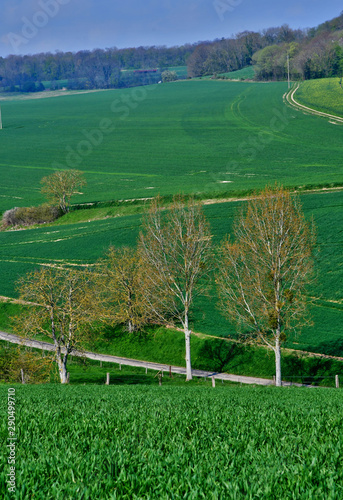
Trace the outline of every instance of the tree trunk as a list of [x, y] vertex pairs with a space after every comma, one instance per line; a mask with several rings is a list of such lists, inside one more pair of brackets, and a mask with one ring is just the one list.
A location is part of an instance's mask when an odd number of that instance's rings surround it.
[[281, 359], [280, 340], [280, 334], [278, 331], [275, 343], [275, 350], [274, 348], [275, 355], [276, 375], [276, 381], [275, 385], [279, 387], [282, 385], [281, 376]]
[[191, 332], [188, 327], [188, 315], [186, 312], [185, 317], [184, 327], [185, 339], [185, 349], [186, 353], [185, 357], [186, 361], [186, 381], [188, 381], [192, 380], [191, 358], [190, 340]]
[[67, 372], [66, 368], [67, 360], [67, 355], [66, 357], [65, 355], [63, 360], [61, 356], [57, 356], [56, 358], [58, 366], [60, 379], [61, 380], [61, 384], [67, 384]]

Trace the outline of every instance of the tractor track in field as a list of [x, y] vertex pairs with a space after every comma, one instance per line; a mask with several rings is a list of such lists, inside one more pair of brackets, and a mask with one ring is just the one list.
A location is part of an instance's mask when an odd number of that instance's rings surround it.
[[343, 124], [343, 117], [341, 117], [327, 113], [319, 111], [309, 107], [303, 105], [296, 101], [294, 97], [296, 93], [300, 86], [298, 82], [288, 93], [287, 92], [284, 96], [285, 101], [291, 106], [299, 111], [303, 111], [312, 115], [328, 118], [334, 120], [329, 123], [336, 124]]

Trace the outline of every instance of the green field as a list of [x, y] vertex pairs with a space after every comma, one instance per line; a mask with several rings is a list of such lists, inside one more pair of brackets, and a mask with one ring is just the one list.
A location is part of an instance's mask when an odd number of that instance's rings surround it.
[[230, 79], [253, 79], [255, 75], [255, 71], [253, 66], [248, 66], [244, 68], [243, 69], [224, 73], [221, 73], [222, 76], [226, 76]]
[[[262, 84], [218, 81], [189, 81], [136, 89], [107, 91], [43, 99], [2, 101], [4, 129], [0, 133], [2, 187], [0, 210], [22, 205], [42, 203], [39, 180], [57, 167], [73, 166], [84, 171], [88, 182], [82, 193], [74, 197], [75, 203], [151, 197], [158, 193], [169, 195], [177, 192], [196, 193], [199, 197], [242, 194], [275, 182], [290, 186], [342, 185], [341, 128], [316, 117], [305, 115], [285, 106], [282, 99], [287, 84], [281, 83]], [[50, 226], [0, 233], [0, 295], [16, 297], [15, 282], [24, 273], [45, 262], [94, 263], [111, 246], [134, 245], [140, 229], [142, 206], [105, 207], [73, 212]], [[342, 215], [343, 194], [338, 192], [302, 195], [306, 217], [313, 216], [318, 228], [318, 243], [316, 256], [317, 280], [311, 291], [313, 325], [304, 329], [301, 336], [289, 338], [289, 345], [293, 347], [343, 355], [342, 338]], [[215, 291], [195, 304], [192, 330], [215, 335], [237, 337], [236, 328], [220, 315], [216, 307]], [[239, 202], [205, 206], [205, 212], [210, 221], [217, 244], [231, 229], [232, 218]], [[80, 163], [68, 165], [67, 151], [72, 156], [78, 148], [80, 153]], [[89, 149], [85, 141], [91, 130], [93, 142], [100, 142]]]
[[[16, 387], [16, 463], [17, 499], [35, 498], [39, 500], [92, 499], [124, 499], [130, 500], [146, 498], [162, 500], [177, 499], [272, 499], [335, 500], [343, 497], [343, 458], [342, 417], [343, 392], [332, 389], [324, 390], [227, 387], [213, 389], [202, 387], [140, 387], [50, 386], [41, 387]], [[5, 489], [8, 449], [5, 445], [8, 436], [7, 421], [7, 386], [0, 388], [1, 401], [1, 452], [0, 495], [5, 500], [12, 498]]]
[[[47, 262], [80, 264], [93, 263], [106, 252], [110, 245], [122, 246], [127, 245], [132, 246], [136, 244], [141, 222], [141, 214], [125, 215], [114, 218], [113, 207], [101, 209], [102, 217], [106, 217], [106, 210], [113, 216], [107, 219], [80, 222], [72, 224], [45, 226], [24, 231], [9, 231], [0, 233], [0, 271], [2, 278], [0, 289], [0, 295], [16, 297], [15, 282], [20, 276], [39, 265]], [[318, 350], [343, 356], [342, 336], [343, 290], [343, 271], [341, 258], [343, 217], [343, 192], [337, 191], [328, 193], [315, 193], [302, 195], [303, 208], [308, 219], [313, 216], [317, 229], [317, 239], [318, 243], [315, 256], [317, 277], [311, 291], [311, 297], [315, 300], [311, 309], [314, 325], [305, 328], [300, 337], [290, 338], [289, 346], [301, 349]], [[235, 327], [222, 317], [216, 307], [216, 298], [214, 290], [209, 296], [198, 300], [195, 305], [192, 330], [213, 335], [237, 337]], [[231, 232], [232, 220], [241, 202], [231, 202], [204, 206], [205, 213], [211, 225], [214, 236], [214, 244], [219, 243], [227, 233]], [[67, 219], [72, 220], [73, 215], [91, 217], [93, 209], [68, 214]]]
[[181, 78], [186, 78], [188, 74], [187, 66], [177, 66], [175, 67], [168, 67], [169, 72], [170, 71], [174, 71], [176, 72], [178, 77]]
[[340, 78], [327, 78], [325, 79], [311, 80], [303, 82], [300, 86], [295, 95], [296, 101], [308, 107], [324, 112], [338, 116], [343, 117], [343, 86], [340, 85]]
[[261, 84], [218, 81], [184, 81], [166, 85], [122, 90], [114, 90], [44, 99], [1, 101], [4, 129], [0, 133], [2, 192], [0, 198], [0, 210], [43, 202], [39, 181], [57, 168], [74, 167], [85, 172], [88, 184], [74, 202], [86, 202], [115, 199], [128, 199], [180, 192], [217, 194], [222, 193], [241, 193], [252, 188], [262, 188], [268, 183], [280, 182], [287, 186], [335, 183], [343, 183], [343, 169], [341, 161], [341, 129], [315, 117], [306, 116], [285, 106], [281, 100], [288, 84], [282, 83]]

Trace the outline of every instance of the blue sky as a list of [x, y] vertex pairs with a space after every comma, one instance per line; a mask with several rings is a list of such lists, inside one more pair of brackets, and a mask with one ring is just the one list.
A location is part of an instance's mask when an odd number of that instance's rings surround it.
[[11, 54], [31, 54], [39, 52], [72, 51], [87, 49], [113, 47], [133, 47], [151, 45], [165, 45], [170, 46], [231, 36], [245, 30], [259, 31], [269, 27], [288, 24], [293, 28], [313, 27], [340, 14], [343, 7], [342, 0], [165, 0], [0, 0], [1, 6], [0, 29], [0, 56]]

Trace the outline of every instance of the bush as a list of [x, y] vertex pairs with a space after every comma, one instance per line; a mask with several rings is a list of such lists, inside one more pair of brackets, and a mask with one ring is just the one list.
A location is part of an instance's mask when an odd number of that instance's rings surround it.
[[18, 207], [15, 207], [15, 208], [5, 211], [3, 215], [2, 222], [5, 227], [13, 226], [16, 225], [16, 212], [18, 209]]
[[50, 375], [52, 368], [53, 360], [53, 356], [50, 354], [43, 357], [43, 355], [35, 352], [31, 352], [22, 347], [12, 345], [7, 347], [0, 347], [0, 381], [5, 382], [14, 382], [19, 383], [22, 381], [21, 376], [21, 369], [23, 370], [25, 383], [48, 383], [50, 380]]
[[5, 212], [4, 212], [2, 220], [4, 228], [5, 227], [17, 226], [22, 225], [27, 226], [29, 225], [47, 223], [52, 222], [61, 216], [62, 214], [59, 208], [51, 206], [47, 204], [44, 204], [37, 207], [16, 207]]
[[161, 75], [163, 83], [170, 82], [178, 80], [178, 77], [176, 72], [175, 71], [171, 71], [167, 70], [161, 73], [163, 74]]

